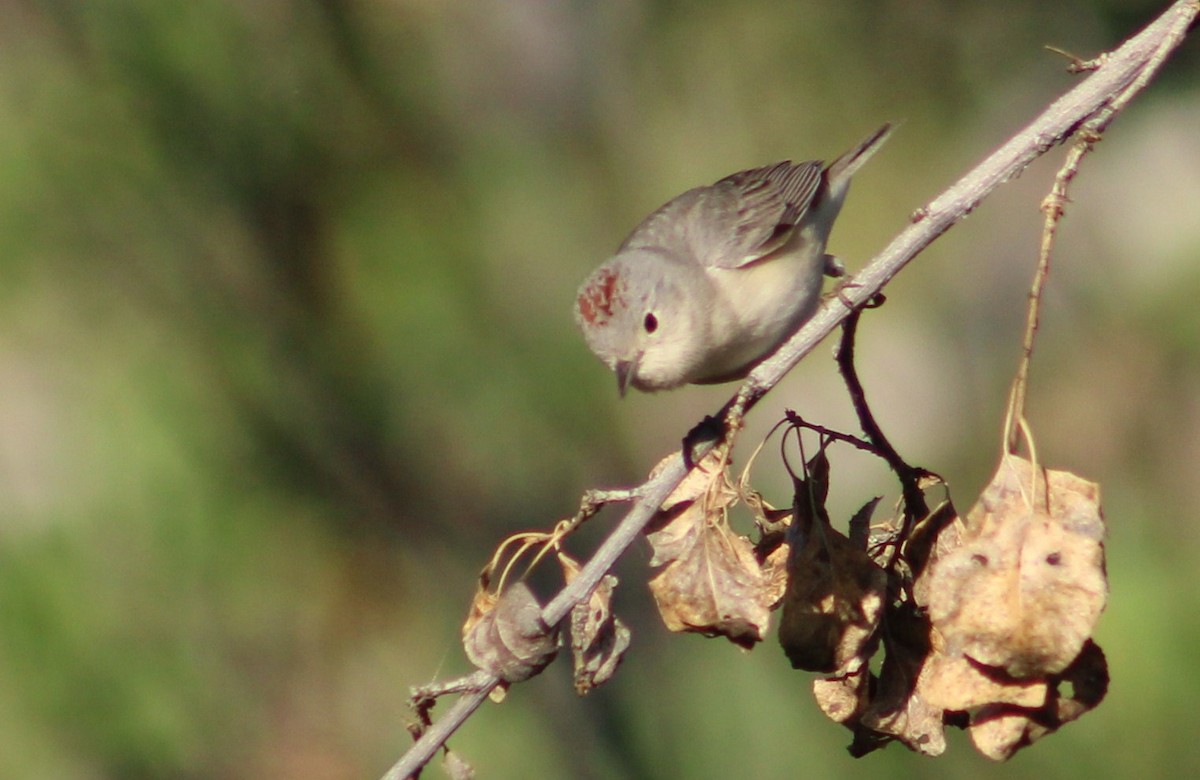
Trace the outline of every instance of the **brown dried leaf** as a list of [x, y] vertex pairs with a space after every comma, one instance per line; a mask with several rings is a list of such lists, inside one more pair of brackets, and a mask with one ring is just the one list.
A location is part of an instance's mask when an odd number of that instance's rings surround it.
[[[463, 629], [465, 651], [472, 664], [496, 675], [508, 683], [523, 681], [537, 674], [552, 661], [557, 652], [557, 630], [547, 626], [541, 617], [541, 606], [532, 592], [524, 583], [516, 583], [508, 588], [497, 598], [486, 591], [486, 584], [481, 585]], [[481, 576], [481, 583], [485, 583], [487, 578]]]
[[[685, 477], [671, 494], [663, 502], [662, 511], [669, 513], [676, 509], [704, 497], [730, 506], [739, 497], [728, 478], [728, 468], [729, 462], [725, 449], [717, 448], [708, 453]], [[659, 462], [650, 472], [651, 479], [678, 456], [673, 454]]]
[[1046, 701], [1049, 688], [1044, 679], [1018, 680], [1005, 677], [992, 668], [981, 665], [964, 656], [951, 656], [935, 652], [929, 656], [920, 678], [918, 690], [928, 703], [944, 710], [964, 711], [991, 704], [1006, 704], [1031, 708], [1041, 707]]
[[825, 505], [829, 484], [829, 464], [823, 447], [806, 464], [804, 480], [793, 475], [793, 519], [786, 534], [790, 550], [787, 563], [788, 581], [782, 604], [779, 633], [779, 641], [794, 668], [840, 676], [855, 671], [869, 658], [886, 591], [886, 575], [864, 550], [831, 527]]
[[[610, 574], [604, 576], [587, 600], [576, 605], [570, 613], [571, 646], [574, 664], [574, 685], [578, 695], [584, 695], [613, 676], [631, 642], [631, 631], [611, 610], [612, 595], [619, 579]], [[579, 564], [560, 551], [559, 558], [568, 584], [579, 573]]]
[[[738, 496], [729, 484], [720, 459], [714, 451], [692, 470], [666, 500], [656, 516], [647, 527], [646, 537], [652, 548], [651, 567], [659, 567], [684, 556], [694, 547], [696, 528], [703, 526], [707, 517], [723, 518], [725, 510], [737, 500]], [[662, 468], [661, 462], [652, 473]]]
[[854, 671], [870, 654], [870, 648], [883, 606], [886, 589], [886, 575], [866, 553], [830, 527], [818, 524], [800, 548], [793, 547], [788, 560], [788, 584], [783, 598], [778, 639], [794, 668], [827, 673]]
[[[940, 756], [946, 749], [942, 710], [924, 701], [919, 694], [914, 692], [902, 700], [901, 706], [891, 709], [872, 710], [864, 714], [860, 722], [863, 727], [877, 735], [869, 744], [872, 751], [887, 744], [879, 735], [896, 739], [913, 751], [932, 757]], [[852, 751], [857, 756], [866, 754], [855, 751], [852, 745]]]
[[779, 607], [786, 592], [788, 579], [788, 570], [787, 563], [790, 556], [790, 550], [788, 546], [781, 544], [773, 549], [764, 560], [761, 556], [761, 550], [756, 547], [756, 560], [760, 561], [760, 566], [762, 574], [762, 587], [760, 599], [768, 611], [773, 611]]
[[[1080, 716], [1100, 703], [1106, 693], [1109, 678], [1105, 659], [1100, 647], [1089, 641], [1077, 659], [1060, 675], [1052, 675], [1046, 703], [1038, 709], [1020, 707], [1004, 704], [993, 704], [981, 708], [971, 715], [969, 732], [974, 745], [984, 756], [997, 761], [1006, 760], [1018, 751]], [[1061, 696], [1060, 688], [1063, 682], [1071, 684], [1070, 695]]]
[[1104, 607], [1107, 595], [1103, 543], [1104, 527], [1098, 501], [1098, 486], [1065, 472], [1047, 470], [1035, 478], [1029, 462], [1009, 455], [970, 513], [961, 546], [930, 565], [929, 616], [945, 640], [948, 655], [965, 655], [984, 665], [997, 667], [1016, 679], [1061, 672], [1078, 656]]
[[670, 630], [702, 633], [708, 636], [724, 635], [739, 646], [748, 647], [761, 640], [769, 622], [764, 579], [750, 540], [731, 531], [725, 518], [726, 510], [738, 497], [730, 486], [724, 470], [716, 471], [720, 459], [710, 455], [695, 469], [666, 502], [647, 537], [653, 549], [651, 566], [662, 567], [649, 584], [665, 624]]
[[670, 630], [702, 633], [709, 636], [723, 635], [742, 647], [750, 647], [761, 640], [769, 622], [769, 611], [763, 602], [766, 589], [762, 573], [753, 553], [753, 546], [747, 538], [734, 534], [722, 518], [709, 518], [699, 511], [680, 514], [672, 524], [674, 558], [665, 559], [660, 549], [655, 557], [665, 562], [663, 568], [649, 583], [664, 622]]
[[[926, 620], [908, 608], [890, 610], [884, 641], [886, 653], [875, 693], [861, 718], [861, 725], [874, 732], [897, 740], [912, 750], [930, 756], [941, 755], [945, 749], [943, 709], [926, 700], [922, 693], [921, 682], [929, 652], [929, 628]], [[860, 749], [875, 749], [886, 744], [877, 738], [864, 744]], [[860, 742], [856, 735], [855, 745], [851, 747], [852, 754]]]
[[871, 675], [868, 666], [864, 664], [856, 671], [843, 676], [818, 679], [813, 681], [813, 694], [820, 709], [830, 720], [847, 725], [851, 730], [855, 727], [869, 701]]
[[930, 571], [934, 563], [943, 558], [961, 545], [964, 527], [952, 502], [946, 499], [927, 516], [916, 524], [904, 545], [904, 557], [914, 577], [912, 592], [914, 600], [918, 606], [925, 608], [929, 606]]

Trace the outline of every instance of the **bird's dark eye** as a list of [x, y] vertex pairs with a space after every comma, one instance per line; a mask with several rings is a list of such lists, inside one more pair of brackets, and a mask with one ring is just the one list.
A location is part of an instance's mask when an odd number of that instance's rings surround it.
[[657, 330], [658, 326], [658, 321], [656, 317], [653, 313], [647, 313], [644, 318], [643, 326], [646, 333], [651, 334]]

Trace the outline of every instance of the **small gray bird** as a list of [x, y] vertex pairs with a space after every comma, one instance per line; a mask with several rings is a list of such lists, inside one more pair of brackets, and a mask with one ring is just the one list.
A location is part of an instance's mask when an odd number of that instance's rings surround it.
[[686, 191], [648, 216], [619, 247], [617, 254], [596, 269], [580, 287], [574, 313], [589, 348], [615, 372], [622, 396], [630, 386], [645, 391], [671, 389], [688, 383], [709, 384], [740, 379], [791, 336], [815, 311], [821, 295], [824, 274], [831, 260], [824, 250], [853, 175], [889, 137], [893, 126], [886, 124], [826, 167], [820, 161], [784, 162], [731, 174], [711, 185]]

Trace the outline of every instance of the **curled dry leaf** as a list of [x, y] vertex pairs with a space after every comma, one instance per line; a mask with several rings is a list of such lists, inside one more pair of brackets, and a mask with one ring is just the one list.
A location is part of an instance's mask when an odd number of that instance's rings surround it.
[[[577, 694], [584, 695], [613, 676], [631, 642], [631, 630], [612, 612], [611, 601], [619, 578], [609, 574], [604, 576], [587, 600], [576, 605], [570, 613], [571, 646], [574, 663], [574, 683]], [[579, 573], [578, 563], [560, 551], [559, 560], [568, 584]]]
[[850, 519], [848, 529], [848, 538], [854, 546], [866, 550], [870, 539], [871, 520], [883, 496], [875, 496], [864, 504]]
[[788, 575], [788, 560], [790, 556], [790, 548], [786, 545], [780, 544], [773, 549], [763, 557], [763, 550], [761, 545], [755, 547], [755, 557], [760, 566], [762, 577], [762, 587], [760, 595], [760, 600], [766, 607], [768, 611], [774, 611], [780, 606], [787, 589]]
[[486, 571], [463, 629], [464, 647], [470, 661], [478, 667], [494, 674], [507, 683], [519, 682], [534, 676], [553, 660], [557, 652], [557, 630], [547, 626], [541, 617], [541, 606], [527, 585], [519, 582], [510, 586], [498, 597], [486, 590]]
[[795, 479], [794, 513], [788, 536], [790, 550], [787, 562], [788, 582], [783, 598], [778, 639], [794, 668], [842, 675], [854, 672], [869, 659], [886, 591], [887, 575], [868, 555], [865, 550], [831, 527], [823, 505], [827, 489], [827, 462], [822, 451], [810, 463], [812, 480]]
[[726, 518], [726, 509], [737, 500], [737, 493], [730, 485], [719, 453], [714, 451], [699, 464], [668, 499], [646, 535], [653, 550], [651, 566], [662, 567], [649, 584], [664, 622], [670, 630], [702, 633], [709, 636], [725, 636], [736, 644], [749, 648], [762, 639], [769, 621], [764, 577], [750, 540], [731, 531]]
[[857, 758], [884, 747], [893, 738], [862, 725], [862, 716], [870, 702], [871, 692], [878, 682], [865, 664], [855, 672], [843, 676], [818, 679], [813, 682], [814, 697], [819, 707], [828, 718], [845, 726], [853, 732], [854, 736], [848, 751]]
[[951, 656], [963, 655], [1019, 679], [1061, 672], [1079, 655], [1105, 605], [1107, 594], [1103, 546], [1104, 526], [1098, 499], [1098, 486], [1066, 472], [1048, 470], [1036, 475], [1028, 461], [1008, 455], [967, 519], [961, 545], [931, 565], [928, 592], [930, 617]]
[[952, 502], [947, 499], [940, 504], [925, 518], [916, 523], [904, 546], [904, 557], [913, 578], [912, 595], [916, 604], [923, 608], [928, 608], [930, 597], [930, 570], [937, 561], [943, 558], [962, 544], [963, 525]]
[[953, 656], [935, 652], [929, 656], [921, 676], [920, 692], [929, 703], [944, 710], [965, 711], [988, 705], [1003, 704], [1032, 708], [1043, 706], [1047, 698], [1049, 687], [1045, 679], [1037, 678], [1018, 680], [1007, 677], [991, 667], [986, 667], [964, 656]]
[[778, 638], [794, 668], [828, 673], [853, 671], [857, 665], [870, 657], [871, 645], [883, 606], [886, 587], [886, 575], [863, 551], [853, 546], [846, 537], [827, 527], [823, 533], [814, 533], [804, 547], [790, 555], [788, 585], [783, 599]]
[[871, 674], [868, 666], [862, 665], [854, 672], [842, 676], [818, 679], [813, 682], [813, 693], [818, 706], [829, 719], [854, 729], [869, 701], [869, 696], [871, 685]]
[[[1044, 704], [1036, 708], [1025, 708], [1008, 704], [994, 704], [983, 707], [972, 713], [968, 730], [974, 745], [986, 757], [999, 761], [1007, 760], [1018, 750], [1029, 745], [1097, 706], [1106, 694], [1109, 679], [1105, 657], [1097, 645], [1089, 641], [1072, 664], [1060, 674], [1049, 676], [1049, 691]], [[1069, 693], [1063, 694], [1063, 683], [1070, 683]]]
[[886, 630], [883, 636], [885, 655], [879, 679], [870, 702], [860, 718], [860, 726], [876, 735], [872, 740], [861, 741], [858, 732], [850, 751], [855, 755], [866, 754], [855, 750], [876, 749], [884, 745], [883, 737], [897, 740], [913, 751], [932, 756], [942, 755], [946, 746], [943, 709], [928, 701], [920, 689], [930, 648], [928, 622], [910, 607], [906, 605], [889, 611]]
[[[943, 711], [948, 722], [963, 718], [976, 748], [991, 759], [1002, 760], [1092, 708], [1103, 698], [1108, 678], [1102, 652], [1089, 638], [1106, 601], [1102, 520], [1097, 486], [1063, 471], [1035, 471], [1028, 461], [1009, 455], [964, 522], [946, 505], [916, 527], [906, 546], [906, 556], [916, 576], [912, 591], [916, 604], [926, 606], [933, 631], [915, 691], [929, 706]], [[1070, 682], [1069, 694], [1059, 690]]]

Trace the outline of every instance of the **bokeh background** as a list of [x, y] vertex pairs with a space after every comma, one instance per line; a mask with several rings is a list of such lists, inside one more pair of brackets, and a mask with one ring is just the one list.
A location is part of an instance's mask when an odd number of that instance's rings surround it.
[[[1149, 0], [744, 2], [510, 0], [6, 1], [0, 16], [0, 778], [354, 778], [379, 776], [405, 749], [408, 687], [467, 671], [457, 637], [478, 570], [501, 537], [570, 515], [583, 488], [634, 483], [732, 389], [700, 388], [618, 401], [612, 379], [575, 334], [570, 312], [575, 286], [647, 212], [675, 194], [738, 169], [786, 158], [832, 157], [887, 119], [903, 124], [858, 179], [830, 246], [852, 270], [882, 246], [919, 207], [1076, 81], [1044, 43], [1088, 55], [1116, 45], [1167, 5]], [[1001, 766], [985, 763], [955, 731], [946, 757], [926, 760], [897, 746], [858, 762], [844, 752], [850, 735], [815, 712], [807, 675], [793, 672], [772, 638], [748, 655], [721, 641], [667, 634], [650, 612], [643, 547], [624, 560], [618, 608], [635, 629], [634, 646], [613, 684], [577, 700], [564, 662], [476, 715], [452, 743], [486, 778], [867, 777], [1181, 777], [1199, 774], [1200, 505], [1200, 108], [1196, 41], [1189, 41], [1150, 90], [1116, 122], [1077, 180], [1050, 283], [1029, 402], [1041, 460], [1102, 482], [1110, 528], [1111, 604], [1098, 630], [1114, 680], [1101, 709]], [[860, 330], [860, 368], [881, 423], [908, 459], [944, 474], [966, 507], [991, 472], [1041, 226], [1038, 205], [1062, 156], [1058, 149], [1013, 182], [904, 271]], [[855, 427], [827, 348], [819, 350], [753, 412], [741, 459], [788, 407], [827, 425]], [[891, 483], [877, 465], [836, 453], [832, 505], [841, 518]], [[779, 504], [789, 487], [774, 453], [757, 466], [755, 484]], [[605, 513], [573, 549], [582, 555], [615, 516]]]

